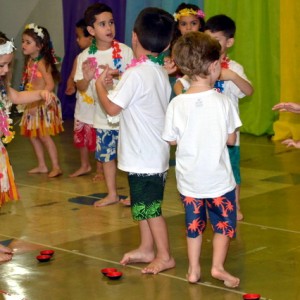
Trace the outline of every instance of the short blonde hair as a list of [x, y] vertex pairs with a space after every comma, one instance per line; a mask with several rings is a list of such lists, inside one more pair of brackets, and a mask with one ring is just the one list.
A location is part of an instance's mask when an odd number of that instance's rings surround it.
[[206, 77], [209, 73], [209, 67], [211, 63], [215, 61], [220, 59], [220, 55], [221, 47], [218, 41], [205, 33], [199, 32], [190, 32], [180, 37], [176, 42], [173, 48], [172, 52], [172, 56], [176, 64], [183, 74], [188, 75], [192, 80], [195, 76]]

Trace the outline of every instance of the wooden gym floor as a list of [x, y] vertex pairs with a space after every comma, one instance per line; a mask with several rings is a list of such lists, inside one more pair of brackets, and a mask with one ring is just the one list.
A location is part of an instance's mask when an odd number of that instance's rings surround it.
[[[46, 175], [28, 175], [26, 171], [35, 166], [36, 161], [29, 140], [17, 135], [8, 148], [22, 201], [4, 204], [0, 212], [0, 241], [16, 250], [12, 261], [0, 265], [0, 299], [52, 300], [87, 300], [102, 299], [117, 300], [121, 299], [166, 300], [188, 299], [195, 300], [240, 300], [245, 292], [253, 292], [261, 294], [261, 299], [270, 299], [293, 300], [300, 299], [300, 220], [299, 216], [300, 206], [300, 150], [287, 148], [265, 136], [257, 137], [245, 134], [241, 135], [241, 170], [242, 174], [241, 203], [245, 219], [238, 223], [238, 236], [231, 244], [226, 264], [226, 269], [241, 279], [240, 287], [236, 289], [226, 288], [223, 283], [210, 277], [212, 231], [209, 227], [205, 233], [201, 260], [202, 268], [202, 280], [197, 284], [188, 284], [185, 279], [188, 263], [187, 259], [183, 209], [180, 203], [176, 187], [174, 172], [174, 160], [169, 172], [164, 200], [163, 210], [168, 226], [172, 253], [177, 263], [177, 267], [157, 275], [142, 275], [140, 271], [144, 264], [134, 264], [125, 267], [118, 265], [123, 253], [139, 245], [139, 236], [137, 224], [131, 220], [130, 208], [117, 204], [101, 208], [93, 208], [92, 203], [106, 192], [104, 181], [92, 182], [94, 173], [72, 179], [67, 176], [79, 167], [79, 153], [72, 145], [72, 121], [65, 121], [66, 132], [55, 138], [64, 174], [59, 178], [48, 179]], [[123, 272], [123, 277], [119, 280], [112, 281], [104, 277], [99, 271], [106, 267], [115, 267]], [[55, 249], [55, 254], [52, 260], [46, 263], [39, 263], [35, 258], [39, 251], [44, 249]], [[127, 175], [119, 171], [117, 180], [120, 195], [128, 195]]]

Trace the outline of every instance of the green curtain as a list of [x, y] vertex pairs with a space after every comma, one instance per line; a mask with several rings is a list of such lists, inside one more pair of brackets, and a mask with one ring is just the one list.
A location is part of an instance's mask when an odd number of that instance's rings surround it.
[[229, 52], [229, 57], [242, 64], [248, 77], [254, 86], [254, 94], [250, 97], [246, 97], [240, 100], [240, 114], [243, 125], [240, 131], [256, 135], [269, 134], [273, 134], [273, 123], [278, 115], [271, 110], [271, 107], [280, 100], [280, 20], [280, 0], [204, 0], [204, 10], [206, 14], [206, 19], [217, 14], [225, 14], [231, 17], [236, 23], [237, 29], [235, 39], [235, 44]]

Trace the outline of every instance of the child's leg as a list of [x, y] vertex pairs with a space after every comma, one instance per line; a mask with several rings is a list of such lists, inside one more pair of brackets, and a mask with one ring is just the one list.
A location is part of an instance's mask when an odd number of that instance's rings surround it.
[[237, 220], [239, 221], [243, 220], [244, 216], [243, 218], [243, 214], [240, 207], [240, 185], [236, 185], [236, 198], [237, 214]]
[[103, 168], [103, 163], [100, 161], [96, 160], [96, 174], [93, 178], [93, 180], [94, 182], [101, 181], [104, 179]]
[[151, 230], [147, 221], [148, 220], [141, 220], [143, 221], [139, 221], [140, 237], [140, 244], [138, 248], [124, 254], [123, 258], [121, 259], [120, 263], [124, 265], [132, 263], [147, 263], [152, 262], [155, 256], [154, 249], [154, 241], [152, 235]]
[[222, 234], [216, 233], [214, 234], [213, 243], [213, 255], [211, 273], [212, 277], [213, 277], [219, 280], [224, 281], [224, 285], [228, 287], [233, 288], [237, 287], [239, 285], [240, 279], [236, 277], [235, 277], [229, 273], [224, 269], [224, 265], [228, 251], [230, 240], [230, 238]]
[[151, 218], [147, 220], [151, 231], [155, 246], [157, 251], [156, 256], [152, 262], [146, 267], [142, 271], [142, 273], [158, 274], [158, 273], [171, 268], [175, 267], [175, 262], [174, 258], [170, 255], [170, 251], [168, 233], [167, 226], [165, 220], [162, 215], [155, 218]]
[[108, 192], [107, 196], [95, 202], [94, 205], [96, 207], [101, 207], [113, 204], [119, 202], [119, 197], [117, 192], [116, 181], [116, 174], [117, 172], [116, 161], [114, 158], [112, 161], [106, 162], [103, 163], [103, 166], [105, 181], [107, 188]]
[[202, 235], [199, 235], [199, 236], [195, 238], [191, 238], [187, 237], [187, 245], [188, 251], [189, 267], [187, 276], [187, 280], [191, 283], [195, 283], [199, 281], [201, 276], [200, 259], [201, 253], [202, 239]]
[[47, 136], [40, 137], [40, 138], [44, 145], [49, 155], [51, 161], [52, 167], [52, 171], [47, 176], [51, 178], [56, 177], [62, 174], [62, 171], [61, 171], [58, 159], [58, 154], [56, 146], [51, 136], [47, 135]]
[[28, 171], [28, 173], [32, 174], [43, 173], [48, 173], [48, 169], [45, 161], [43, 145], [40, 139], [38, 138], [30, 138], [30, 140], [34, 149], [38, 162], [38, 166]]
[[89, 152], [88, 148], [84, 146], [84, 147], [79, 148], [80, 154], [81, 165], [79, 169], [73, 173], [69, 175], [70, 178], [75, 177], [87, 174], [88, 173], [91, 171], [91, 167], [89, 159]]

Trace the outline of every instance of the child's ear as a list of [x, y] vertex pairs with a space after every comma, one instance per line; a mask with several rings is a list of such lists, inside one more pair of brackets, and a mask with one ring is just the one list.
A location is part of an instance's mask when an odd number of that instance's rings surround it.
[[234, 38], [231, 38], [227, 39], [226, 45], [227, 47], [228, 48], [232, 47], [234, 43]]
[[94, 36], [95, 35], [95, 31], [93, 27], [91, 26], [87, 26], [87, 30], [91, 36]]

